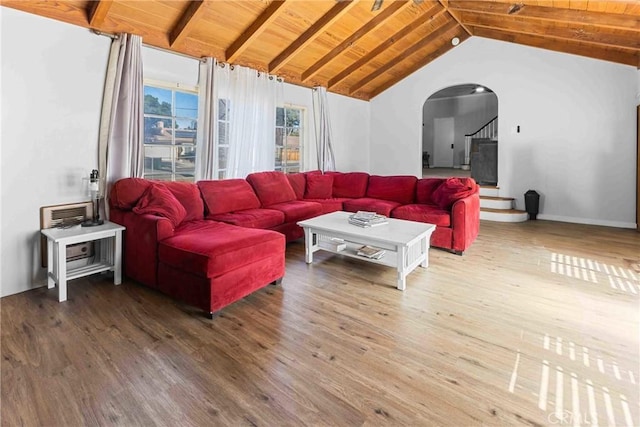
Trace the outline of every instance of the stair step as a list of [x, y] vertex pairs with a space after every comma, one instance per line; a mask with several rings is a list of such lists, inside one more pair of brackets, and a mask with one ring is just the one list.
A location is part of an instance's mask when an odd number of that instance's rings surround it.
[[510, 198], [490, 196], [480, 196], [480, 208], [486, 208], [497, 209], [508, 210], [513, 208], [513, 203], [514, 199]]
[[513, 209], [504, 209], [484, 208], [484, 207], [480, 209], [480, 219], [485, 220], [500, 222], [523, 222], [528, 220], [528, 215], [526, 211], [524, 211]]
[[499, 187], [495, 186], [487, 186], [481, 185], [480, 188], [480, 193], [479, 191], [480, 196], [497, 197], [499, 196]]

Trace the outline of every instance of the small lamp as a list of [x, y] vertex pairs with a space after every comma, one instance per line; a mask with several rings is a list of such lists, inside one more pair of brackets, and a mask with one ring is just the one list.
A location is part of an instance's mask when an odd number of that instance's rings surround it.
[[99, 177], [98, 170], [93, 169], [91, 173], [89, 179], [89, 189], [93, 206], [93, 214], [91, 219], [85, 221], [80, 224], [84, 227], [98, 226], [103, 224], [105, 222], [100, 219], [99, 211], [100, 207], [99, 200]]

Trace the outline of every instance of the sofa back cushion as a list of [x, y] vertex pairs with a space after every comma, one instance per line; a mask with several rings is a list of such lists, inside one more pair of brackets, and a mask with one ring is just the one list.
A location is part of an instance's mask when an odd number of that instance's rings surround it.
[[443, 178], [422, 178], [424, 179], [419, 179], [416, 185], [416, 203], [423, 204], [436, 204], [433, 200], [433, 192], [446, 180]]
[[277, 171], [267, 171], [249, 174], [246, 179], [253, 188], [259, 199], [263, 207], [267, 207], [277, 203], [281, 203], [289, 201], [296, 200], [296, 195], [284, 173]]
[[112, 186], [109, 193], [109, 203], [110, 207], [116, 208], [129, 211], [135, 206], [152, 182], [148, 180], [140, 178], [124, 178], [115, 182]]
[[413, 204], [417, 180], [416, 176], [383, 176], [371, 175], [369, 179], [366, 196], [370, 198], [374, 198], [379, 199], [397, 202], [403, 204]]
[[236, 211], [259, 208], [260, 202], [249, 183], [243, 179], [226, 179], [222, 180], [204, 180], [197, 183], [205, 203], [207, 211], [207, 216], [211, 216]]
[[292, 173], [286, 174], [286, 178], [287, 178], [296, 195], [297, 200], [303, 200], [306, 186], [306, 174], [301, 172], [299, 173]]
[[184, 221], [200, 220], [204, 218], [204, 204], [199, 190], [195, 183], [185, 182], [168, 182], [163, 181], [162, 183], [168, 188], [183, 206], [186, 210], [187, 214]]
[[149, 214], [158, 215], [169, 219], [175, 228], [187, 217], [187, 211], [170, 190], [165, 185], [158, 183], [153, 183], [149, 185], [132, 210], [137, 214]]
[[477, 192], [478, 192], [478, 186], [472, 178], [459, 178], [451, 177], [453, 178], [448, 178], [433, 192], [432, 197], [434, 202], [443, 209], [450, 209], [453, 204], [458, 200], [469, 196]]
[[332, 196], [335, 198], [360, 198], [365, 197], [370, 174], [362, 172], [348, 172], [344, 173], [338, 172], [326, 172], [326, 175], [333, 176], [333, 191]]
[[305, 198], [310, 199], [328, 199], [332, 197], [333, 183], [333, 176], [329, 175], [311, 174], [307, 177], [307, 181], [305, 194]]

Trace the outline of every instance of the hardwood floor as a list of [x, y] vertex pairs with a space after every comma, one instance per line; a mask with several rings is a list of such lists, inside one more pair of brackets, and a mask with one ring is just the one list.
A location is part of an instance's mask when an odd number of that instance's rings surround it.
[[182, 425], [347, 425], [535, 425], [604, 425], [640, 425], [639, 394], [640, 372], [640, 235], [637, 231], [540, 221], [511, 224], [483, 222], [478, 239], [462, 257], [432, 248], [429, 267], [409, 274], [405, 293], [395, 289], [395, 270], [322, 252], [315, 255], [315, 264], [306, 266], [302, 241], [287, 247], [287, 272], [281, 286], [269, 286], [226, 308], [214, 321], [145, 287], [126, 281], [116, 288], [106, 276], [71, 281], [68, 302], [58, 303], [56, 291], [43, 288], [1, 299], [1, 413], [3, 425]]

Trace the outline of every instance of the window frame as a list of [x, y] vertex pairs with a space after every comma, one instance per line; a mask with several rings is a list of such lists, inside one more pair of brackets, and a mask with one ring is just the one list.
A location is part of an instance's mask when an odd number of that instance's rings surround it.
[[[276, 137], [274, 157], [274, 170], [286, 173], [295, 173], [304, 171], [304, 161], [307, 124], [306, 116], [307, 112], [307, 108], [303, 106], [289, 103], [285, 103], [280, 106], [276, 107], [276, 120], [275, 127]], [[291, 156], [295, 159], [289, 159], [289, 144], [287, 144], [287, 128], [294, 129], [296, 128], [287, 126], [286, 114], [288, 109], [293, 110], [298, 110], [300, 121], [297, 127], [299, 140], [298, 145], [297, 155]], [[277, 111], [278, 107], [284, 109], [284, 125], [280, 126], [277, 123]], [[278, 145], [277, 132], [279, 128], [283, 130], [283, 138], [282, 145]], [[278, 166], [278, 158], [277, 151], [280, 146], [282, 148], [281, 155], [280, 166]], [[287, 162], [291, 162], [290, 166]]]

